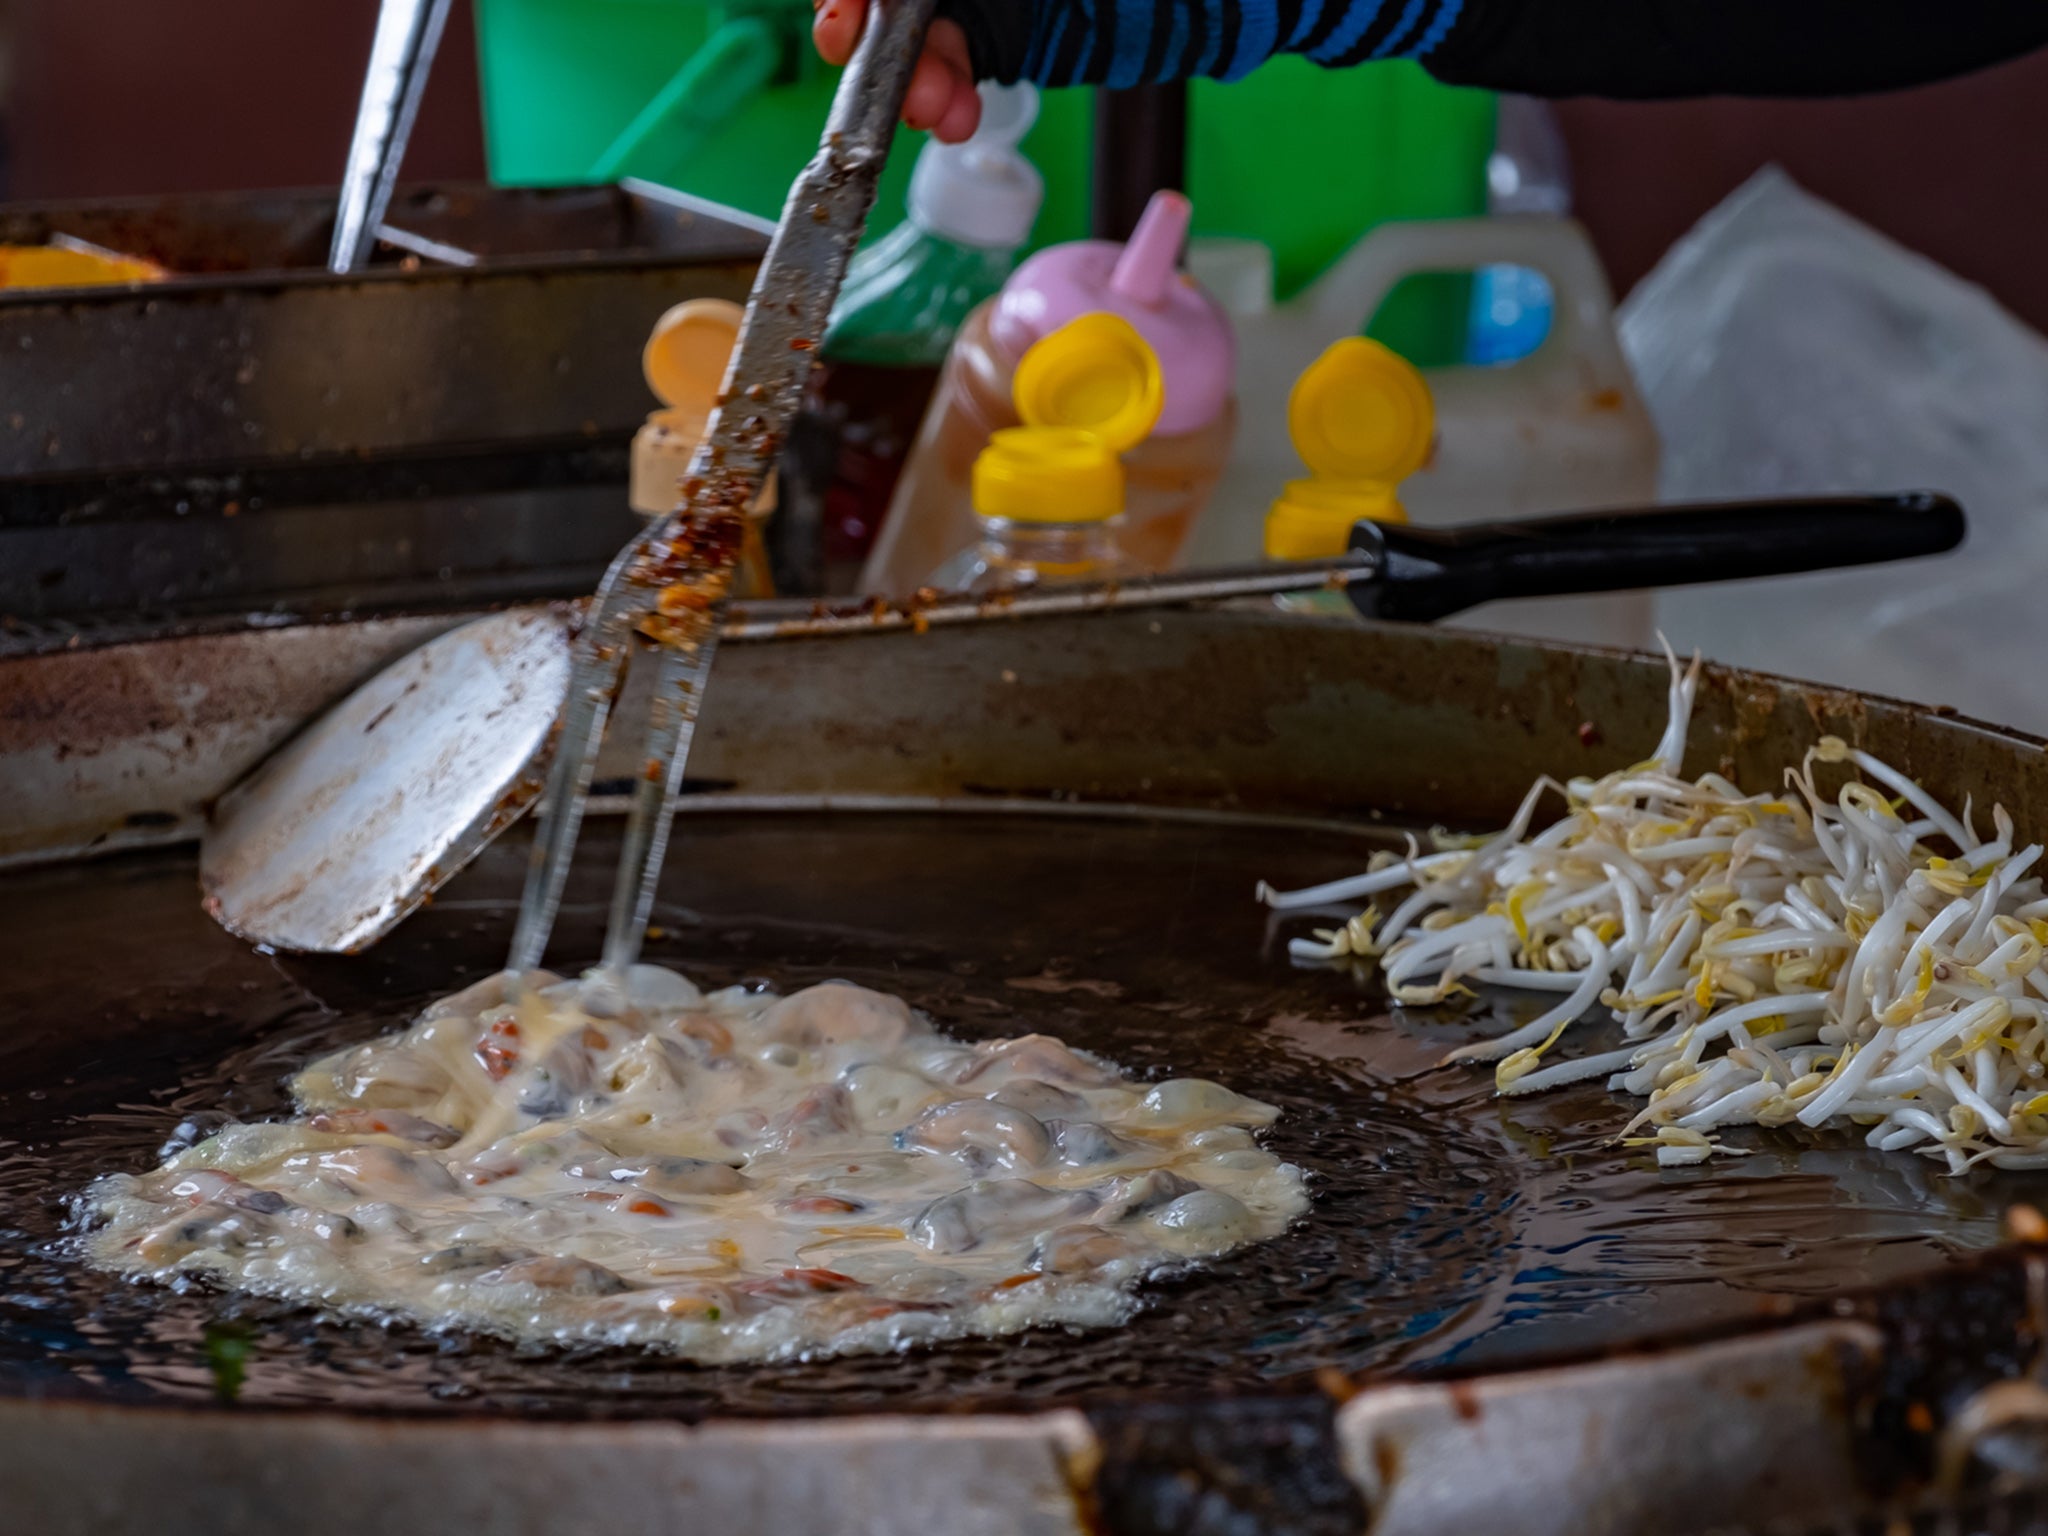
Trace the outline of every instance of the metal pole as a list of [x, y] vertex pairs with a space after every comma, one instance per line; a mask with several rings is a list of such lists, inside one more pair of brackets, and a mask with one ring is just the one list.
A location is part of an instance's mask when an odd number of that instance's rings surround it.
[[1094, 113], [1091, 227], [1096, 238], [1124, 241], [1131, 234], [1151, 194], [1161, 189], [1185, 191], [1187, 146], [1187, 88], [1184, 81], [1097, 92]]

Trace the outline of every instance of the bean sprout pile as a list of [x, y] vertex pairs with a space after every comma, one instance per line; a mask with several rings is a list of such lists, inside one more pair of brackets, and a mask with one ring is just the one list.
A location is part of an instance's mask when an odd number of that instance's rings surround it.
[[[1939, 1156], [1955, 1174], [1982, 1163], [2010, 1169], [2048, 1168], [2048, 905], [2036, 869], [2042, 846], [2015, 847], [2012, 819], [1994, 807], [1989, 840], [1978, 832], [1968, 800], [1958, 816], [1885, 763], [1830, 736], [1819, 740], [1778, 795], [1747, 795], [1719, 774], [1679, 778], [1699, 671], [1672, 662], [1669, 723], [1652, 760], [1596, 779], [1539, 780], [1499, 835], [1376, 857], [1368, 874], [1306, 890], [1258, 893], [1274, 909], [1311, 909], [1413, 888], [1383, 916], [1374, 907], [1291, 947], [1297, 958], [1376, 960], [1397, 1004], [1432, 1005], [1485, 984], [1561, 995], [1529, 1025], [1455, 1051], [1446, 1060], [1494, 1061], [1498, 1092], [1518, 1096], [1605, 1075], [1610, 1086], [1648, 1099], [1622, 1136], [1670, 1167], [1739, 1151], [1713, 1134], [1731, 1125], [1857, 1126], [1871, 1147]], [[1600, 1005], [1620, 1020], [1624, 1048], [1545, 1063], [1568, 1030]], [[1854, 770], [1832, 799], [1815, 786], [1817, 764]], [[1531, 836], [1545, 796], [1562, 795], [1565, 816]]]

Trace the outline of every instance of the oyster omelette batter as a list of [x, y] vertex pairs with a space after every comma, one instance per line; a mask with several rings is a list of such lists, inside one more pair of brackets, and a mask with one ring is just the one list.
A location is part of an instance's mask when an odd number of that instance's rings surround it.
[[1043, 1034], [968, 1045], [943, 1037], [896, 998], [835, 982], [782, 997], [731, 990], [706, 995], [676, 973], [643, 964], [618, 981], [541, 979], [521, 994], [499, 975], [429, 1007], [408, 1030], [317, 1060], [294, 1080], [295, 1118], [230, 1126], [147, 1174], [106, 1176], [90, 1189], [89, 1258], [105, 1268], [156, 1281], [198, 1275], [274, 1297], [535, 1341], [605, 1341], [665, 1349], [708, 1363], [816, 1357], [1049, 1325], [1116, 1325], [1136, 1310], [1131, 1289], [1149, 1273], [1275, 1236], [1307, 1208], [1302, 1176], [1254, 1141], [1277, 1111], [1206, 1080], [1142, 1083]]

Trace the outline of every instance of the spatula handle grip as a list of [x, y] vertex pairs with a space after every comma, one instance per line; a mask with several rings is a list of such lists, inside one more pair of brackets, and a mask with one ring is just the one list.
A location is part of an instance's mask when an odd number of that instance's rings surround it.
[[1352, 531], [1351, 548], [1378, 554], [1383, 564], [1380, 579], [1349, 587], [1353, 602], [1369, 618], [1430, 621], [1494, 600], [1676, 586], [1823, 570], [1928, 556], [1954, 549], [1964, 538], [1965, 518], [1956, 502], [1935, 492], [1896, 495], [1712, 504], [1430, 528], [1362, 522]]

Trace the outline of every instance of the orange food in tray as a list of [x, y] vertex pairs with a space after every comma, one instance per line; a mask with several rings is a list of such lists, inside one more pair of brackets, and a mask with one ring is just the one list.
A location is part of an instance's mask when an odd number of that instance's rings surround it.
[[147, 261], [111, 252], [103, 252], [78, 245], [57, 244], [37, 246], [0, 245], [0, 289], [53, 288], [117, 285], [159, 281], [168, 275], [162, 267]]

